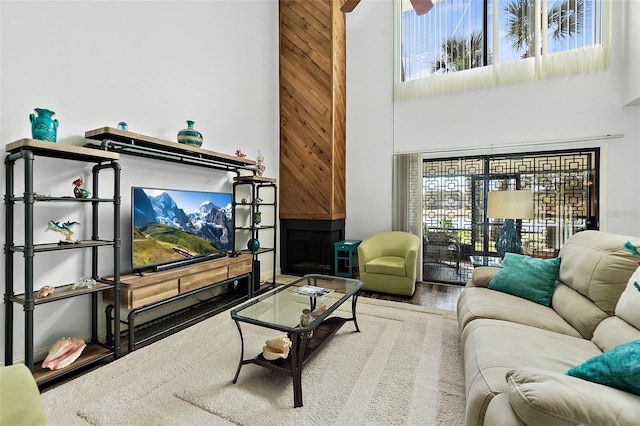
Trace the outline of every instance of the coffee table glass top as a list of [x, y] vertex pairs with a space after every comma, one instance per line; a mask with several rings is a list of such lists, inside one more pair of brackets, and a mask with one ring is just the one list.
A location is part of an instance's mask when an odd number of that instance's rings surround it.
[[[313, 329], [333, 312], [350, 297], [356, 295], [363, 285], [361, 281], [347, 278], [319, 275], [306, 275], [286, 285], [277, 287], [270, 291], [254, 298], [236, 308], [231, 311], [231, 316], [234, 320], [258, 325], [287, 332], [296, 332]], [[304, 309], [311, 309], [314, 321], [305, 327], [300, 327], [300, 317]], [[310, 288], [303, 286], [311, 286], [329, 290], [329, 294], [317, 296], [310, 296], [303, 291]]]

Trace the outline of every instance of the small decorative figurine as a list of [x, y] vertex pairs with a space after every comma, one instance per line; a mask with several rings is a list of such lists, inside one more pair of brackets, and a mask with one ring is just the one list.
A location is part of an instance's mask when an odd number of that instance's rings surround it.
[[61, 233], [65, 236], [65, 241], [60, 241], [59, 244], [74, 244], [73, 240], [71, 239], [71, 235], [73, 235], [72, 228], [75, 225], [80, 223], [76, 222], [72, 222], [68, 221], [62, 224], [56, 221], [50, 220], [48, 223], [48, 229]]
[[79, 178], [74, 181], [73, 180], [74, 190], [74, 194], [75, 198], [87, 198], [90, 196], [90, 192], [84, 189], [80, 188], [80, 186], [84, 183], [82, 178]]
[[254, 222], [256, 225], [260, 224], [262, 219], [261, 214], [261, 212], [255, 212], [254, 215]]
[[254, 203], [257, 204], [262, 203], [263, 199], [258, 196], [256, 196], [254, 200]]
[[128, 130], [128, 126], [126, 122], [121, 121], [121, 122], [118, 123], [118, 129], [121, 130], [126, 131]]
[[240, 158], [244, 158], [246, 157], [246, 153], [245, 155], [241, 150], [236, 150], [235, 153], [236, 156]]
[[96, 283], [96, 282], [93, 278], [89, 277], [82, 277], [77, 280], [72, 287], [72, 289], [75, 289], [85, 287], [89, 289], [92, 289]]
[[246, 198], [242, 198], [241, 201], [242, 204], [246, 204], [247, 203], [247, 199]]
[[[305, 327], [307, 326], [314, 321], [314, 318], [312, 317], [310, 309], [303, 309], [302, 314], [300, 318], [300, 325], [301, 327]], [[307, 334], [308, 338], [312, 338], [313, 336], [313, 331], [309, 331]]]
[[261, 153], [262, 152], [258, 151], [258, 156], [257, 156], [255, 169], [258, 176], [262, 176], [265, 170], [264, 157]]

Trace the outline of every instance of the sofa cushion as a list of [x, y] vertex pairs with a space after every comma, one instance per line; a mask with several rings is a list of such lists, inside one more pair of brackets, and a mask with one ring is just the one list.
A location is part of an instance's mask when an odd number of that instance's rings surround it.
[[636, 340], [631, 342], [620, 345], [598, 356], [591, 358], [584, 363], [570, 369], [566, 374], [593, 382], [617, 388], [634, 394], [640, 396], [640, 340]]
[[570, 368], [602, 353], [596, 345], [588, 340], [511, 322], [488, 319], [478, 319], [470, 322], [464, 329], [461, 338], [461, 349], [463, 354], [467, 405], [466, 412], [467, 424], [482, 424], [488, 404], [495, 395], [506, 391], [507, 385], [505, 374], [512, 369], [526, 366], [548, 370], [563, 374]]
[[630, 278], [625, 289], [617, 303], [615, 310], [616, 315], [640, 330], [640, 265]]
[[637, 267], [637, 258], [624, 248], [624, 244], [629, 241], [636, 246], [640, 246], [640, 238], [625, 236], [599, 231], [585, 230], [577, 233], [570, 237], [563, 246], [559, 254], [562, 260], [559, 273], [559, 280], [582, 294], [591, 300], [601, 309], [609, 315], [613, 315], [616, 304], [630, 277]]
[[405, 259], [400, 257], [390, 256], [384, 256], [373, 259], [365, 264], [365, 269], [367, 273], [383, 274], [387, 275], [406, 276]]
[[591, 339], [596, 328], [603, 320], [609, 317], [609, 315], [596, 306], [592, 301], [575, 290], [559, 282], [556, 286], [552, 300], [552, 309], [567, 322], [577, 330], [584, 338]]
[[596, 329], [591, 340], [604, 352], [608, 351], [621, 344], [640, 339], [640, 330], [632, 326], [616, 316], [605, 319], [601, 322]]
[[471, 321], [481, 318], [494, 319], [508, 321], [552, 331], [576, 337], [582, 337], [581, 333], [570, 325], [557, 313], [551, 308], [508, 294], [481, 287], [466, 287], [459, 296], [457, 304], [457, 314], [461, 330]]
[[488, 288], [499, 291], [508, 293], [546, 306], [550, 306], [554, 288], [558, 275], [560, 264], [560, 258], [550, 259], [539, 259], [513, 253], [506, 253], [502, 266], [495, 275], [490, 282]]
[[524, 423], [530, 425], [563, 426], [577, 424], [600, 425], [629, 425], [636, 424], [640, 415], [640, 398], [616, 389], [581, 380], [569, 376], [533, 368], [522, 368], [507, 373], [509, 401], [513, 410]]

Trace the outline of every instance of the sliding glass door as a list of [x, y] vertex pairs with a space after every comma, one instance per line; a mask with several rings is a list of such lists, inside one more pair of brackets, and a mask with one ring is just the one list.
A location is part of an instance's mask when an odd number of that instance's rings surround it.
[[424, 159], [423, 164], [423, 198], [424, 280], [464, 284], [469, 279], [473, 266], [469, 256], [496, 256], [495, 242], [502, 228], [502, 220], [486, 218], [486, 199], [489, 191], [522, 189], [531, 190], [534, 195], [534, 219], [516, 220], [516, 227], [521, 236], [524, 254], [545, 258], [554, 257], [569, 236], [582, 229], [598, 229], [598, 201], [599, 148], [582, 150], [560, 151], [437, 159]]

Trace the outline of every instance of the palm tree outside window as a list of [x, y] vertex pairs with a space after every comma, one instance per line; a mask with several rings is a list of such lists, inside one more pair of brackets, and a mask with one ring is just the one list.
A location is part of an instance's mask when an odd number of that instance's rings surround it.
[[[465, 71], [468, 76], [477, 75], [480, 87], [547, 77], [604, 68], [608, 65], [608, 19], [610, 6], [608, 0], [434, 0], [434, 7], [427, 13], [419, 16], [410, 8], [410, 2], [399, 0], [396, 15], [396, 29], [398, 33], [396, 49], [396, 88], [404, 98], [412, 97], [402, 93], [407, 87], [414, 90], [417, 82]], [[532, 70], [526, 70], [519, 62], [525, 62]], [[544, 63], [546, 57], [554, 55], [554, 60]], [[470, 86], [465, 81], [465, 89]]]

